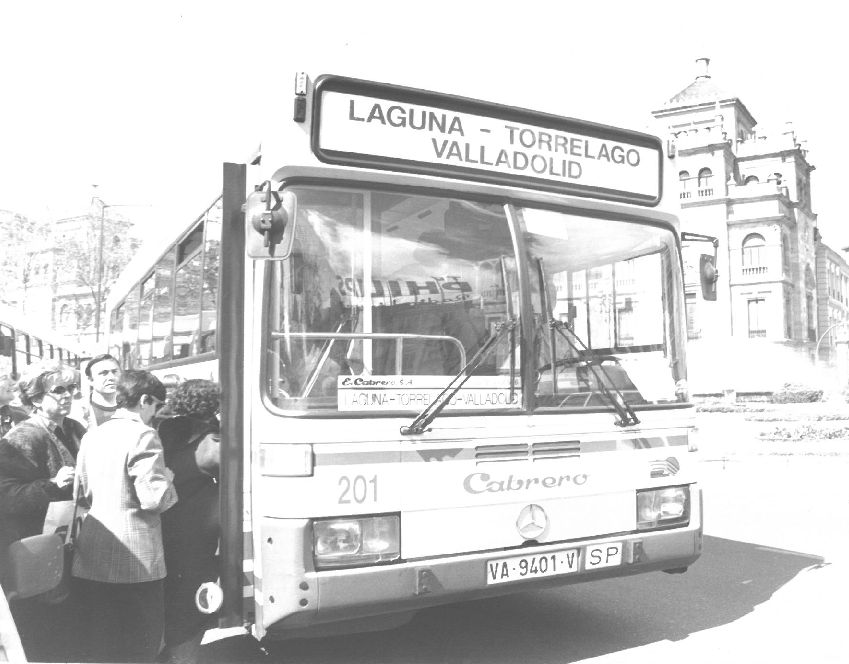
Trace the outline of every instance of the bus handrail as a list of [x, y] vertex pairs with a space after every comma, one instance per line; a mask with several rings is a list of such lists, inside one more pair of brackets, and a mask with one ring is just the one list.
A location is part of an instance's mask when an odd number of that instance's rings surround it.
[[307, 339], [325, 339], [330, 341], [306, 383], [300, 397], [305, 398], [312, 389], [329, 354], [332, 344], [337, 340], [394, 340], [399, 342], [396, 347], [396, 367], [401, 375], [403, 351], [403, 341], [410, 340], [447, 341], [456, 345], [460, 354], [460, 366], [466, 366], [466, 352], [460, 340], [450, 335], [439, 335], [404, 333], [371, 333], [311, 332], [294, 332], [272, 331], [271, 338], [280, 339], [295, 336]]

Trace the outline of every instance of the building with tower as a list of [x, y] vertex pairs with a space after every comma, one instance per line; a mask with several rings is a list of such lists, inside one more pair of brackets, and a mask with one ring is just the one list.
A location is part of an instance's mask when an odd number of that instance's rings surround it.
[[[706, 245], [685, 246], [686, 290], [691, 390], [697, 394], [736, 391], [772, 391], [786, 382], [823, 382], [824, 364], [813, 361], [818, 341], [828, 325], [829, 303], [844, 316], [846, 305], [820, 293], [828, 271], [847, 273], [845, 259], [822, 243], [811, 201], [810, 176], [815, 167], [809, 162], [807, 149], [789, 122], [772, 133], [763, 130], [740, 98], [723, 90], [711, 77], [708, 58], [701, 58], [695, 80], [652, 113], [658, 124], [656, 131], [668, 144], [677, 172], [682, 230], [717, 237], [720, 242], [717, 259], [718, 278], [716, 302], [703, 300], [698, 277], [699, 254], [706, 253]], [[832, 274], [833, 284], [841, 280]], [[825, 363], [832, 356], [825, 351]], [[828, 351], [832, 338], [823, 350]]]

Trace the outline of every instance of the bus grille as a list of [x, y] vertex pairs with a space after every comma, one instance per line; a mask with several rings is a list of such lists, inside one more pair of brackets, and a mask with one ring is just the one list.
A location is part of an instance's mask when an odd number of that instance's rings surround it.
[[475, 448], [475, 463], [518, 461], [530, 461], [580, 457], [580, 441], [572, 440], [570, 441], [560, 441], [529, 444], [506, 444], [479, 446]]
[[542, 443], [535, 443], [532, 447], [532, 456], [533, 460], [568, 458], [579, 458], [581, 449], [580, 441], [576, 440], [562, 441]]

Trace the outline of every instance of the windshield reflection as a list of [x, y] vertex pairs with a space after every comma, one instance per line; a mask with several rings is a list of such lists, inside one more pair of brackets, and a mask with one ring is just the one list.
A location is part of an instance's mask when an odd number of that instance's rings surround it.
[[[284, 408], [358, 410], [381, 412], [417, 410], [430, 401], [484, 344], [496, 326], [509, 316], [502, 273], [502, 256], [510, 279], [516, 282], [514, 252], [503, 208], [447, 199], [383, 193], [300, 188], [293, 190], [297, 199], [295, 239], [291, 259], [273, 264], [269, 302], [273, 331], [269, 345], [269, 390], [276, 404]], [[477, 370], [475, 376], [499, 378], [472, 384], [469, 389], [505, 391], [512, 396], [495, 407], [518, 407], [510, 379], [509, 343], [517, 334], [495, 346]], [[449, 407], [463, 408], [461, 400]]]

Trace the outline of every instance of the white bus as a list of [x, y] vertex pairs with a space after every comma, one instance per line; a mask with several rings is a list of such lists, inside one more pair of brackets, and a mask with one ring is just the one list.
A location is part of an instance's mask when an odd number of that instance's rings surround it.
[[77, 344], [46, 328], [28, 321], [23, 313], [5, 306], [0, 306], [0, 375], [7, 374], [17, 377], [30, 364], [46, 359], [56, 359], [76, 369], [80, 369], [81, 361], [88, 355]]
[[313, 80], [297, 75], [293, 110], [251, 165], [224, 164], [223, 194], [155, 256], [134, 262], [111, 293], [110, 344], [128, 366], [149, 368], [161, 376], [216, 378], [222, 383], [221, 607], [208, 595], [222, 627], [249, 625], [257, 638], [280, 639], [400, 625], [423, 607], [637, 573], [683, 571], [701, 555], [702, 501], [692, 453], [694, 410], [687, 393], [681, 243], [676, 217], [661, 210], [665, 153], [658, 138], [646, 134], [454, 96], [328, 75]]

